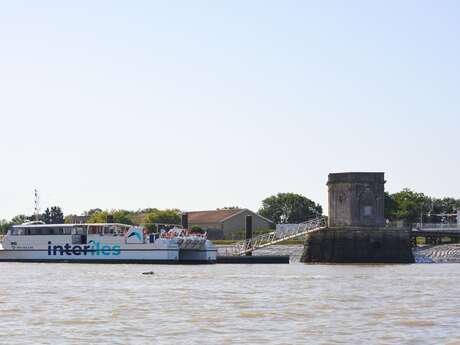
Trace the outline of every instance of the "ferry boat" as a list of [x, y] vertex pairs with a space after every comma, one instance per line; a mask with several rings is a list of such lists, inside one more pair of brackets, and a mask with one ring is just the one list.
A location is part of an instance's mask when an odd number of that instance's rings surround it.
[[115, 223], [95, 224], [55, 224], [49, 225], [39, 221], [35, 221], [19, 225], [12, 226], [4, 237], [0, 246], [0, 261], [31, 262], [64, 262], [109, 263], [215, 263], [217, 251], [212, 242], [206, 239], [206, 235], [191, 233], [188, 229], [176, 228], [156, 234], [149, 234], [141, 227]]

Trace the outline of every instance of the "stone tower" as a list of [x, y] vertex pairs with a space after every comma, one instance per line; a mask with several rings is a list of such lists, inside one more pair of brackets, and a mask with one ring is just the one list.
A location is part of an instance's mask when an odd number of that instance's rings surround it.
[[385, 185], [384, 173], [350, 172], [352, 173], [333, 173], [329, 174], [327, 183], [329, 194], [329, 227], [382, 227], [385, 225], [384, 210], [384, 183]]
[[411, 247], [411, 230], [407, 228], [395, 228], [385, 227], [384, 208], [384, 173], [367, 173], [356, 172], [352, 173], [330, 173], [328, 178], [329, 200], [329, 227], [307, 234], [302, 255], [301, 262], [357, 263], [414, 263], [414, 258]]

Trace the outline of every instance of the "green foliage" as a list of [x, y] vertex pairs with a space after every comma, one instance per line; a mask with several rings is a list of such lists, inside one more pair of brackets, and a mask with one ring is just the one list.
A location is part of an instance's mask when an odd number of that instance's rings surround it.
[[14, 217], [13, 217], [10, 223], [12, 224], [10, 225], [19, 225], [29, 221], [29, 217], [28, 217], [25, 215], [18, 215]]
[[113, 221], [114, 223], [118, 223], [130, 225], [134, 225], [134, 223], [132, 217], [133, 216], [132, 212], [124, 210], [115, 210], [117, 211], [112, 211], [111, 214], [113, 217]]
[[40, 220], [41, 220], [47, 224], [60, 224], [64, 223], [64, 216], [61, 208], [57, 206], [52, 206], [54, 207], [48, 208], [46, 209], [44, 213], [40, 216]]
[[97, 208], [93, 208], [95, 209], [91, 209], [87, 211], [84, 211], [83, 214], [85, 216], [91, 216], [96, 213], [98, 212], [102, 212], [104, 210]]
[[391, 194], [385, 193], [385, 217], [391, 220], [403, 220], [408, 223], [420, 222], [421, 214], [424, 222], [439, 222], [442, 220], [442, 216], [435, 216], [435, 215], [456, 213], [456, 211], [460, 206], [460, 200], [446, 197], [444, 198], [439, 198], [429, 197], [422, 193], [418, 193], [406, 188], [397, 193]]
[[87, 223], [106, 223], [107, 221], [107, 217], [109, 213], [108, 211], [98, 211], [94, 213], [93, 213], [87, 221]]
[[0, 234], [6, 234], [7, 231], [11, 224], [7, 221], [3, 219], [4, 220], [0, 220]]
[[300, 223], [311, 218], [317, 217], [322, 215], [322, 207], [318, 204], [302, 195], [291, 193], [281, 193], [267, 198], [262, 201], [262, 207], [258, 210], [260, 215], [269, 219], [276, 223]]
[[180, 224], [181, 220], [180, 211], [176, 209], [172, 209], [160, 210], [155, 209], [149, 213], [145, 216], [144, 221], [146, 228], [150, 231], [155, 231], [156, 228], [154, 224]]
[[425, 211], [428, 204], [429, 198], [422, 193], [418, 193], [406, 188], [399, 192], [391, 195], [384, 200], [390, 204], [386, 208], [387, 214], [384, 215], [391, 220], [404, 220], [409, 223], [414, 223], [420, 220], [420, 215]]
[[430, 199], [430, 213], [435, 214], [444, 214], [455, 213], [458, 208], [459, 210], [460, 206], [460, 199], [456, 199], [447, 197], [441, 199], [433, 198]]
[[140, 213], [146, 214], [158, 211], [160, 211], [156, 208], [147, 208], [143, 209], [141, 209], [141, 210], [137, 212]]
[[110, 211], [97, 211], [92, 214], [86, 223], [107, 223], [110, 216], [114, 217], [113, 218], [113, 223], [118, 223], [130, 225], [133, 225], [132, 212], [124, 210], [114, 210]]
[[394, 215], [396, 211], [396, 205], [395, 201], [392, 196], [387, 192], [385, 192], [384, 195], [384, 214], [387, 219], [395, 220], [394, 217]]
[[70, 215], [65, 216], [64, 221], [65, 224], [71, 224], [72, 222], [72, 220], [71, 219], [77, 215], [70, 214]]
[[205, 232], [201, 227], [197, 226], [193, 226], [190, 230], [191, 230], [191, 233], [196, 233], [203, 234]]

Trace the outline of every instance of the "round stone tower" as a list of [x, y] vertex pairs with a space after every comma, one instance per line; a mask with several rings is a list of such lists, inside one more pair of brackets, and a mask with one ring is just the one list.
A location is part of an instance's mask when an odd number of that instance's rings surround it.
[[376, 172], [353, 172], [349, 173], [333, 173], [329, 174], [327, 183], [329, 191], [329, 227], [345, 227], [349, 226], [358, 227], [381, 227], [385, 225], [384, 210], [384, 183], [385, 185], [384, 173]]

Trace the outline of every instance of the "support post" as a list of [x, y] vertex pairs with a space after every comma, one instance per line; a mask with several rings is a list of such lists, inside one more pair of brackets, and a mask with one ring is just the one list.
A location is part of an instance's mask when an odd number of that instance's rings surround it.
[[181, 219], [181, 224], [183, 228], [184, 229], [188, 229], [188, 214], [189, 213], [185, 212], [183, 214], [182, 212]]
[[[253, 235], [253, 220], [251, 215], [247, 215], [246, 217], [245, 232], [245, 239], [247, 240], [252, 239]], [[246, 252], [246, 256], [252, 256], [252, 252], [248, 252], [247, 254]]]

